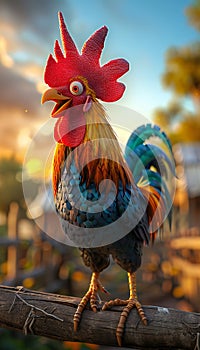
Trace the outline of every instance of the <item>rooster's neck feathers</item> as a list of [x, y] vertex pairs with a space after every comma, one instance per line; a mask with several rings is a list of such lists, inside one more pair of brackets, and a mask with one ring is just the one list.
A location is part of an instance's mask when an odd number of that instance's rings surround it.
[[111, 179], [115, 184], [117, 189], [120, 180], [125, 188], [126, 184], [132, 182], [132, 178], [131, 173], [124, 159], [121, 149], [114, 132], [111, 126], [107, 120], [107, 116], [103, 107], [96, 99], [87, 115], [87, 124], [85, 137], [81, 145], [72, 150], [72, 149], [62, 144], [57, 144], [54, 156], [53, 173], [53, 181], [54, 195], [56, 195], [58, 184], [60, 180], [63, 166], [69, 167], [73, 160], [74, 161], [81, 174], [81, 181], [86, 183], [88, 187], [92, 182], [98, 187], [101, 181], [105, 179]]

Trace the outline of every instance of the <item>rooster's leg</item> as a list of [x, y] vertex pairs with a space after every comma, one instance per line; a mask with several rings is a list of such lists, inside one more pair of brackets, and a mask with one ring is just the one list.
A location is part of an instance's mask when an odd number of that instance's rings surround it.
[[144, 312], [140, 302], [139, 302], [137, 298], [136, 287], [136, 278], [135, 273], [128, 273], [128, 282], [129, 284], [130, 296], [128, 300], [123, 300], [117, 299], [106, 302], [103, 307], [102, 310], [110, 309], [114, 306], [125, 306], [120, 316], [119, 322], [116, 331], [116, 335], [119, 347], [120, 346], [122, 345], [122, 339], [125, 323], [131, 310], [135, 307], [144, 325], [147, 325], [147, 319]]
[[84, 296], [81, 300], [74, 315], [74, 320], [73, 318], [74, 324], [74, 331], [77, 331], [81, 318], [83, 312], [88, 302], [90, 301], [90, 305], [92, 310], [95, 312], [97, 311], [97, 307], [99, 299], [97, 291], [99, 289], [106, 293], [108, 293], [101, 284], [98, 278], [99, 278], [99, 273], [97, 272], [93, 272], [92, 275], [89, 288], [85, 295]]

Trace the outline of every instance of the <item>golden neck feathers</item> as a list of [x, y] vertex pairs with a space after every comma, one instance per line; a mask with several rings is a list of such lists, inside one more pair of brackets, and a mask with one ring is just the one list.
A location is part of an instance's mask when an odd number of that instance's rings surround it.
[[108, 179], [113, 181], [117, 190], [120, 180], [125, 190], [126, 185], [132, 182], [132, 176], [123, 156], [119, 143], [113, 130], [108, 121], [104, 107], [95, 99], [89, 111], [85, 113], [86, 123], [86, 131], [84, 139], [81, 145], [73, 149], [61, 144], [57, 144], [55, 151], [53, 163], [53, 183], [54, 195], [56, 195], [58, 184], [60, 180], [64, 163], [67, 168], [73, 159], [81, 177], [81, 183], [85, 182], [88, 187], [91, 182], [95, 184], [97, 188], [102, 180]]

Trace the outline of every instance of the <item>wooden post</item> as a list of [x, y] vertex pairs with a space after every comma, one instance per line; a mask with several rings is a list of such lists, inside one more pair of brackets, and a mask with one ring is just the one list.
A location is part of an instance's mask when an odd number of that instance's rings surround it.
[[[18, 250], [17, 243], [13, 244], [8, 247], [7, 268], [7, 275], [6, 279], [9, 280], [13, 279], [17, 277], [18, 269]], [[18, 213], [19, 207], [17, 203], [13, 202], [10, 204], [10, 208], [8, 216], [8, 238], [11, 240], [17, 240], [18, 238], [17, 221], [18, 223]]]

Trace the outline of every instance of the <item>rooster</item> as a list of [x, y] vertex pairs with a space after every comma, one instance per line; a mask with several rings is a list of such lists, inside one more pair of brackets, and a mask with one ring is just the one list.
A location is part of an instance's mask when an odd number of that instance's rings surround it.
[[74, 315], [74, 328], [76, 332], [85, 308], [88, 302], [95, 313], [98, 308], [98, 290], [107, 292], [100, 282], [99, 275], [110, 263], [110, 257], [127, 272], [130, 296], [127, 300], [114, 299], [104, 303], [102, 310], [107, 310], [116, 305], [123, 306], [116, 332], [118, 344], [122, 345], [123, 334], [126, 321], [131, 309], [136, 308], [142, 323], [147, 326], [147, 318], [137, 297], [136, 288], [136, 270], [141, 266], [142, 249], [144, 245], [149, 243], [150, 239], [154, 239], [156, 233], [166, 217], [171, 201], [165, 178], [168, 171], [172, 169], [171, 160], [160, 147], [146, 142], [150, 138], [155, 136], [163, 142], [168, 153], [172, 154], [171, 146], [167, 137], [157, 126], [149, 124], [137, 128], [130, 136], [123, 154], [116, 136], [108, 120], [105, 109], [99, 101], [112, 102], [119, 100], [125, 91], [125, 85], [117, 80], [129, 70], [129, 63], [124, 59], [115, 59], [102, 66], [99, 63], [108, 29], [104, 26], [95, 32], [85, 43], [80, 54], [74, 42], [67, 29], [62, 13], [59, 13], [60, 32], [64, 53], [57, 39], [54, 46], [55, 59], [51, 54], [47, 61], [44, 77], [45, 83], [49, 85], [49, 89], [42, 95], [42, 103], [52, 100], [55, 104], [50, 117], [56, 118], [54, 133], [56, 144], [53, 162], [53, 190], [56, 210], [59, 216], [64, 231], [81, 251], [81, 255], [86, 266], [92, 270], [91, 282], [88, 290], [80, 302]]

